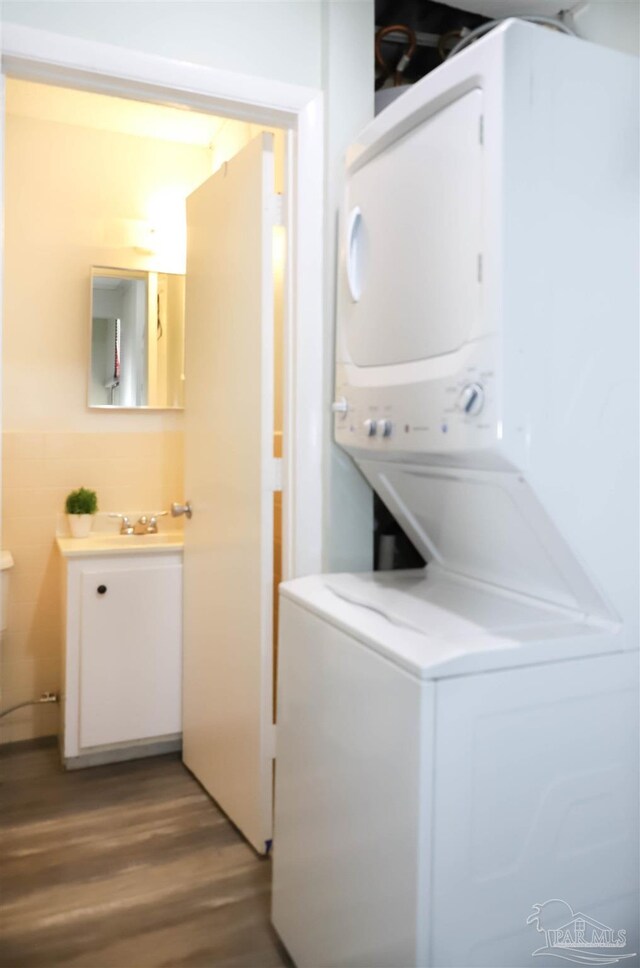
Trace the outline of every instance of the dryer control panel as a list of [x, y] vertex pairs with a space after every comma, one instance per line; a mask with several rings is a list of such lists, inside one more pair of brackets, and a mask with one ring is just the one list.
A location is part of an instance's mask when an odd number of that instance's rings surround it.
[[[443, 361], [426, 361], [415, 365], [417, 380], [408, 382], [392, 382], [388, 369], [381, 386], [376, 386], [374, 373], [347, 365], [338, 365], [336, 396], [333, 404], [335, 439], [343, 447], [358, 455], [394, 460], [440, 455], [450, 460], [456, 456], [485, 451], [495, 457], [500, 444], [501, 428], [498, 385], [491, 348], [492, 339], [462, 350], [456, 357], [463, 357], [462, 366], [456, 366], [453, 373], [434, 374], [435, 366], [442, 367]], [[398, 376], [410, 376], [404, 367], [399, 367]], [[366, 375], [367, 386], [358, 385]]]

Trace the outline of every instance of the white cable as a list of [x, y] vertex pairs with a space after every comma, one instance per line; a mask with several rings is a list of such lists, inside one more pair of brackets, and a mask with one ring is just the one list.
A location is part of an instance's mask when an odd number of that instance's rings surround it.
[[575, 32], [565, 24], [553, 18], [540, 15], [531, 15], [514, 18], [501, 18], [493, 20], [481, 25], [468, 33], [454, 46], [448, 55], [447, 60], [451, 57], [458, 53], [472, 42], [485, 34], [502, 23], [509, 19], [519, 19], [534, 23], [552, 27], [565, 34], [572, 36], [576, 36]]
[[19, 703], [0, 711], [0, 719], [19, 709], [32, 705], [58, 703], [59, 701], [59, 696], [54, 693], [45, 693], [39, 698], [34, 700], [30, 700]]

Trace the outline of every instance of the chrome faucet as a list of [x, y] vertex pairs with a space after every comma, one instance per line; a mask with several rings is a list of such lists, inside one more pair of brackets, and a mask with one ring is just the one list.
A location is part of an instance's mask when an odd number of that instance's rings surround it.
[[120, 531], [120, 535], [137, 535], [154, 534], [158, 533], [158, 525], [157, 521], [158, 517], [167, 515], [167, 511], [160, 511], [149, 515], [143, 514], [133, 525], [128, 516], [118, 513], [110, 513], [110, 517], [117, 518], [121, 520]]
[[120, 535], [134, 535], [134, 528], [130, 521], [128, 517], [119, 513], [110, 513], [108, 517], [116, 518], [120, 519], [121, 523], [120, 528]]
[[158, 533], [157, 517], [168, 515], [166, 511], [158, 512], [151, 515], [142, 515], [135, 524], [132, 532], [137, 535], [146, 534], [154, 534]]

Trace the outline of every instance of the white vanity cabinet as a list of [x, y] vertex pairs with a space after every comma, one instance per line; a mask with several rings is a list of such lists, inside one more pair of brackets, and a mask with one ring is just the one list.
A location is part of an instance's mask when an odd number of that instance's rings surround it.
[[64, 603], [65, 627], [62, 750], [65, 765], [71, 768], [179, 749], [181, 730], [182, 642], [182, 554], [180, 548], [157, 545], [123, 550], [112, 538], [113, 548], [79, 548], [72, 539], [57, 541], [65, 560]]

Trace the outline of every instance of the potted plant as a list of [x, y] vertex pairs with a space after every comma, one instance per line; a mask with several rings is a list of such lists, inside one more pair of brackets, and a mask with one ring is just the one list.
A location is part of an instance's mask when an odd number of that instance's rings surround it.
[[73, 538], [83, 538], [89, 535], [92, 525], [92, 517], [98, 509], [96, 492], [82, 487], [77, 490], [73, 491], [67, 496], [65, 506], [70, 530]]

